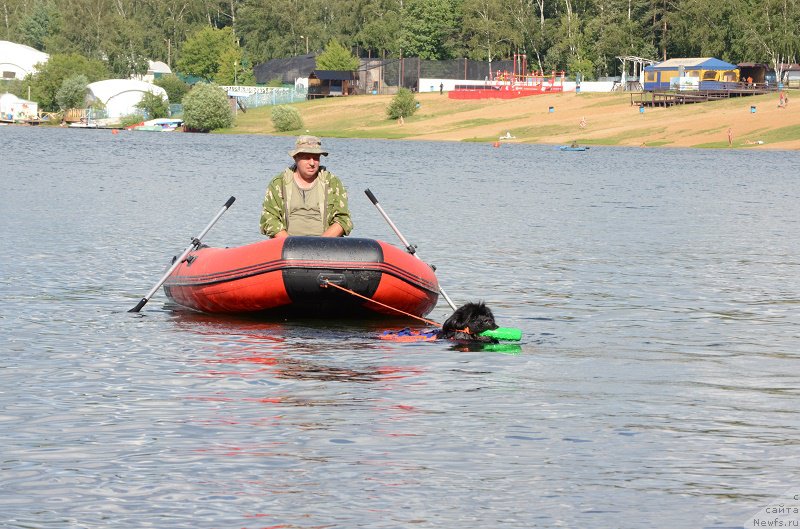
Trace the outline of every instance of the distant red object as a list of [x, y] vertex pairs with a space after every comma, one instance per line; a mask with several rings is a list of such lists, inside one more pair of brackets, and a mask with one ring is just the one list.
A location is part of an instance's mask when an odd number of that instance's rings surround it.
[[496, 71], [491, 79], [487, 78], [484, 82], [474, 81], [455, 85], [455, 90], [448, 92], [448, 97], [452, 99], [484, 99], [488, 98], [511, 99], [549, 93], [563, 92], [565, 73], [552, 71], [550, 75], [546, 75], [542, 72], [528, 73], [524, 54], [516, 54], [514, 58], [514, 68], [513, 72], [503, 71]]
[[489, 98], [504, 99], [511, 99], [549, 93], [559, 93], [564, 91], [562, 86], [545, 86], [541, 87], [506, 87], [502, 89], [497, 89], [491, 88], [487, 89], [481, 88], [472, 89], [468, 88], [458, 88], [454, 91], [448, 92], [448, 97], [452, 99], [459, 99], [463, 100], [470, 99], [485, 99]]

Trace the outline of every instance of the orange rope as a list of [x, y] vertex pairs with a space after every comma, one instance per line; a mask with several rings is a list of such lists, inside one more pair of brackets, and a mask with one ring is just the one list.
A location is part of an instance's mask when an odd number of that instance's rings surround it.
[[332, 286], [348, 293], [384, 307], [395, 311], [415, 319], [417, 319], [431, 325], [441, 328], [442, 325], [434, 321], [423, 318], [398, 309], [364, 296], [354, 291], [333, 283], [325, 279], [322, 284], [323, 287]]

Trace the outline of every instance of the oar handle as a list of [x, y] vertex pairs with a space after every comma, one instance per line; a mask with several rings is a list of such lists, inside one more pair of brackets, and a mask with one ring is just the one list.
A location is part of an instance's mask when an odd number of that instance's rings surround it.
[[[365, 193], [370, 200], [376, 207], [406, 248], [409, 253], [422, 260], [416, 252], [416, 247], [410, 244], [395, 225], [381, 206], [375, 196], [370, 189], [366, 189]], [[441, 286], [440, 285], [439, 291], [453, 311], [458, 309]]]
[[192, 238], [192, 244], [184, 250], [182, 254], [177, 258], [155, 286], [138, 302], [136, 306], [127, 312], [139, 312], [149, 300], [154, 295], [176, 268], [180, 265], [190, 252], [199, 248], [202, 239], [231, 205], [235, 202], [235, 197], [231, 196], [212, 220], [198, 236]]
[[379, 203], [377, 199], [370, 189], [366, 189], [365, 193], [381, 214], [406, 248], [409, 253], [416, 256], [416, 247], [410, 244], [392, 221]]

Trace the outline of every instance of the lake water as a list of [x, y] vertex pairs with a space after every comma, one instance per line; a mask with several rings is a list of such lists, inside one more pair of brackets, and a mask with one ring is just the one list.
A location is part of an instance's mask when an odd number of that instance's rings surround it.
[[[523, 329], [519, 354], [456, 351], [446, 342], [409, 344], [380, 341], [376, 335], [391, 322], [265, 321], [170, 312], [160, 290], [139, 315], [126, 312], [159, 280], [171, 257], [184, 249], [231, 195], [238, 199], [203, 242], [231, 246], [257, 241], [260, 206], [267, 180], [286, 165], [293, 139], [4, 127], [0, 129], [2, 243], [0, 297], [0, 526], [12, 528], [492, 528], [610, 527], [736, 528], [796, 484], [800, 468], [800, 211], [800, 152], [600, 148], [570, 154], [545, 146], [326, 139], [329, 166], [348, 186], [356, 236], [399, 242], [362, 190], [369, 188], [422, 258], [436, 265], [441, 284], [456, 304], [484, 299], [503, 326]], [[451, 311], [442, 299], [430, 318], [442, 322]]]

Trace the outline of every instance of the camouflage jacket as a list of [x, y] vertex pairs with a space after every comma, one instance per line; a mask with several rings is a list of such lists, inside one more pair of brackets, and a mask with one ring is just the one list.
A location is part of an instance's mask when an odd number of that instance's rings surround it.
[[[264, 198], [260, 220], [260, 233], [273, 237], [282, 230], [286, 230], [289, 222], [287, 209], [290, 199], [289, 195], [294, 187], [292, 185], [294, 171], [292, 167], [287, 167], [282, 173], [273, 178], [267, 188]], [[323, 217], [327, 219], [326, 226], [330, 226], [334, 223], [338, 223], [347, 235], [352, 231], [353, 225], [348, 206], [347, 192], [339, 179], [334, 175], [321, 166], [317, 178], [323, 186], [325, 197], [325, 202], [320, 209], [323, 213]]]

